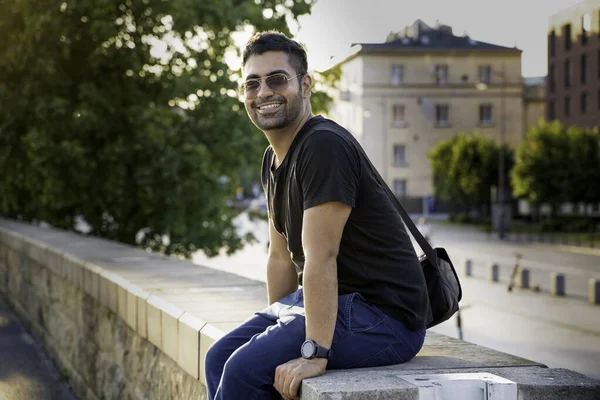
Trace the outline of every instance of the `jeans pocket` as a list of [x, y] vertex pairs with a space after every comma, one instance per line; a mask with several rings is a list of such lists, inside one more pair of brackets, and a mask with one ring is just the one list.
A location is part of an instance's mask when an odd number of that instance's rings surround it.
[[399, 364], [405, 362], [398, 354], [394, 349], [392, 345], [390, 345], [381, 351], [363, 360], [353, 364], [345, 368], [359, 368], [378, 367]]
[[354, 293], [349, 296], [346, 305], [346, 323], [347, 329], [351, 332], [362, 332], [371, 330], [384, 322], [388, 317], [376, 307], [366, 302], [364, 298], [358, 293]]

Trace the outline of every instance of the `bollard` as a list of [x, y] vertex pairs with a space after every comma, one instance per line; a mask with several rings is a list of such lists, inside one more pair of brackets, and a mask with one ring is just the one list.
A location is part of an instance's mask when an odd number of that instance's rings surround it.
[[600, 280], [592, 278], [590, 278], [589, 281], [589, 303], [593, 305], [600, 305]]
[[472, 276], [472, 260], [468, 259], [465, 261], [464, 268], [464, 272], [465, 276]]
[[554, 296], [564, 296], [565, 294], [565, 278], [564, 274], [553, 273], [552, 272], [550, 276], [551, 282], [551, 295]]
[[529, 287], [529, 281], [530, 271], [527, 269], [521, 269], [520, 278], [520, 283], [519, 287], [524, 289], [528, 289]]
[[490, 265], [488, 273], [488, 281], [491, 282], [498, 282], [499, 280], [499, 265], [496, 263], [494, 263]]

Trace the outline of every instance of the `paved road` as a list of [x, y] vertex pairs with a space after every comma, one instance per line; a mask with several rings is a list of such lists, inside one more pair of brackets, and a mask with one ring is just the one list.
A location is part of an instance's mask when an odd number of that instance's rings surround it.
[[[468, 341], [546, 364], [551, 367], [568, 368], [585, 374], [600, 380], [600, 306], [591, 306], [578, 297], [554, 298], [547, 294], [518, 289], [509, 294], [505, 285], [498, 283], [489, 283], [479, 278], [461, 277], [464, 292], [462, 318], [463, 338]], [[463, 256], [475, 257], [481, 266], [491, 260], [503, 263], [505, 273], [500, 276], [506, 278], [510, 267], [514, 262], [514, 253], [518, 251], [525, 255], [524, 264], [537, 267], [544, 271], [565, 271], [572, 275], [577, 274], [587, 277], [597, 276], [600, 269], [600, 257], [562, 252], [533, 245], [523, 245], [500, 242], [485, 235], [468, 229], [439, 226], [433, 234], [434, 245], [447, 247], [460, 273]], [[245, 248], [231, 257], [223, 256], [209, 259], [199, 252], [194, 257], [195, 263], [259, 280], [265, 281], [265, 264], [266, 260], [265, 241], [267, 234], [266, 223], [248, 221], [242, 216], [239, 221], [240, 232], [253, 231], [261, 243]], [[459, 336], [455, 317], [432, 330], [454, 337]]]
[[446, 247], [457, 269], [462, 269], [465, 259], [469, 258], [473, 261], [475, 277], [486, 279], [488, 271], [490, 263], [500, 263], [500, 282], [508, 283], [509, 277], [516, 260], [516, 253], [522, 254], [521, 266], [530, 270], [530, 286], [539, 286], [544, 292], [550, 292], [550, 273], [560, 273], [565, 275], [567, 296], [583, 299], [587, 298], [590, 278], [600, 279], [600, 255], [581, 254], [560, 250], [555, 246], [529, 243], [517, 243], [506, 241], [502, 241], [473, 229], [439, 225], [434, 226], [433, 242], [435, 246]]
[[25, 330], [23, 326], [13, 313], [9, 310], [5, 302], [0, 297], [0, 400], [76, 400], [66, 383], [62, 382], [60, 375], [40, 346]]

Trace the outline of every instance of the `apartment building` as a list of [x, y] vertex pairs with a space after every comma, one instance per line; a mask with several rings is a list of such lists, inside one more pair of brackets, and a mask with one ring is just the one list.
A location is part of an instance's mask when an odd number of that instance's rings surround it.
[[547, 118], [551, 120], [558, 119], [567, 126], [576, 125], [587, 127], [600, 126], [600, 0], [587, 0], [568, 8], [550, 17], [549, 21], [548, 42]]
[[[478, 131], [482, 135], [516, 146], [522, 138], [528, 123], [544, 117], [544, 101], [534, 89], [530, 98], [525, 96], [523, 79], [521, 73], [521, 50], [478, 41], [467, 36], [455, 36], [451, 27], [443, 25], [431, 27], [418, 19], [414, 24], [388, 36], [384, 43], [368, 44], [357, 44], [355, 53], [341, 62], [342, 72], [339, 97], [331, 115], [356, 136], [384, 178], [399, 197], [425, 197], [433, 195], [432, 173], [427, 153], [439, 141], [448, 139], [460, 132]], [[529, 102], [528, 114], [523, 110]]]

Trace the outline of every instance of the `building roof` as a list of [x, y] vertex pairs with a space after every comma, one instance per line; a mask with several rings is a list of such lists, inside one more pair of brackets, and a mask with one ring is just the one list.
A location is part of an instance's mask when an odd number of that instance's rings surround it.
[[450, 50], [455, 51], [488, 51], [515, 52], [519, 53], [522, 51], [514, 47], [506, 47], [484, 42], [474, 40], [468, 36], [455, 36], [450, 26], [438, 24], [434, 29], [421, 20], [417, 20], [411, 25], [398, 32], [390, 34], [384, 43], [354, 43], [353, 46], [360, 45], [361, 47], [358, 53], [392, 53], [446, 51]]

